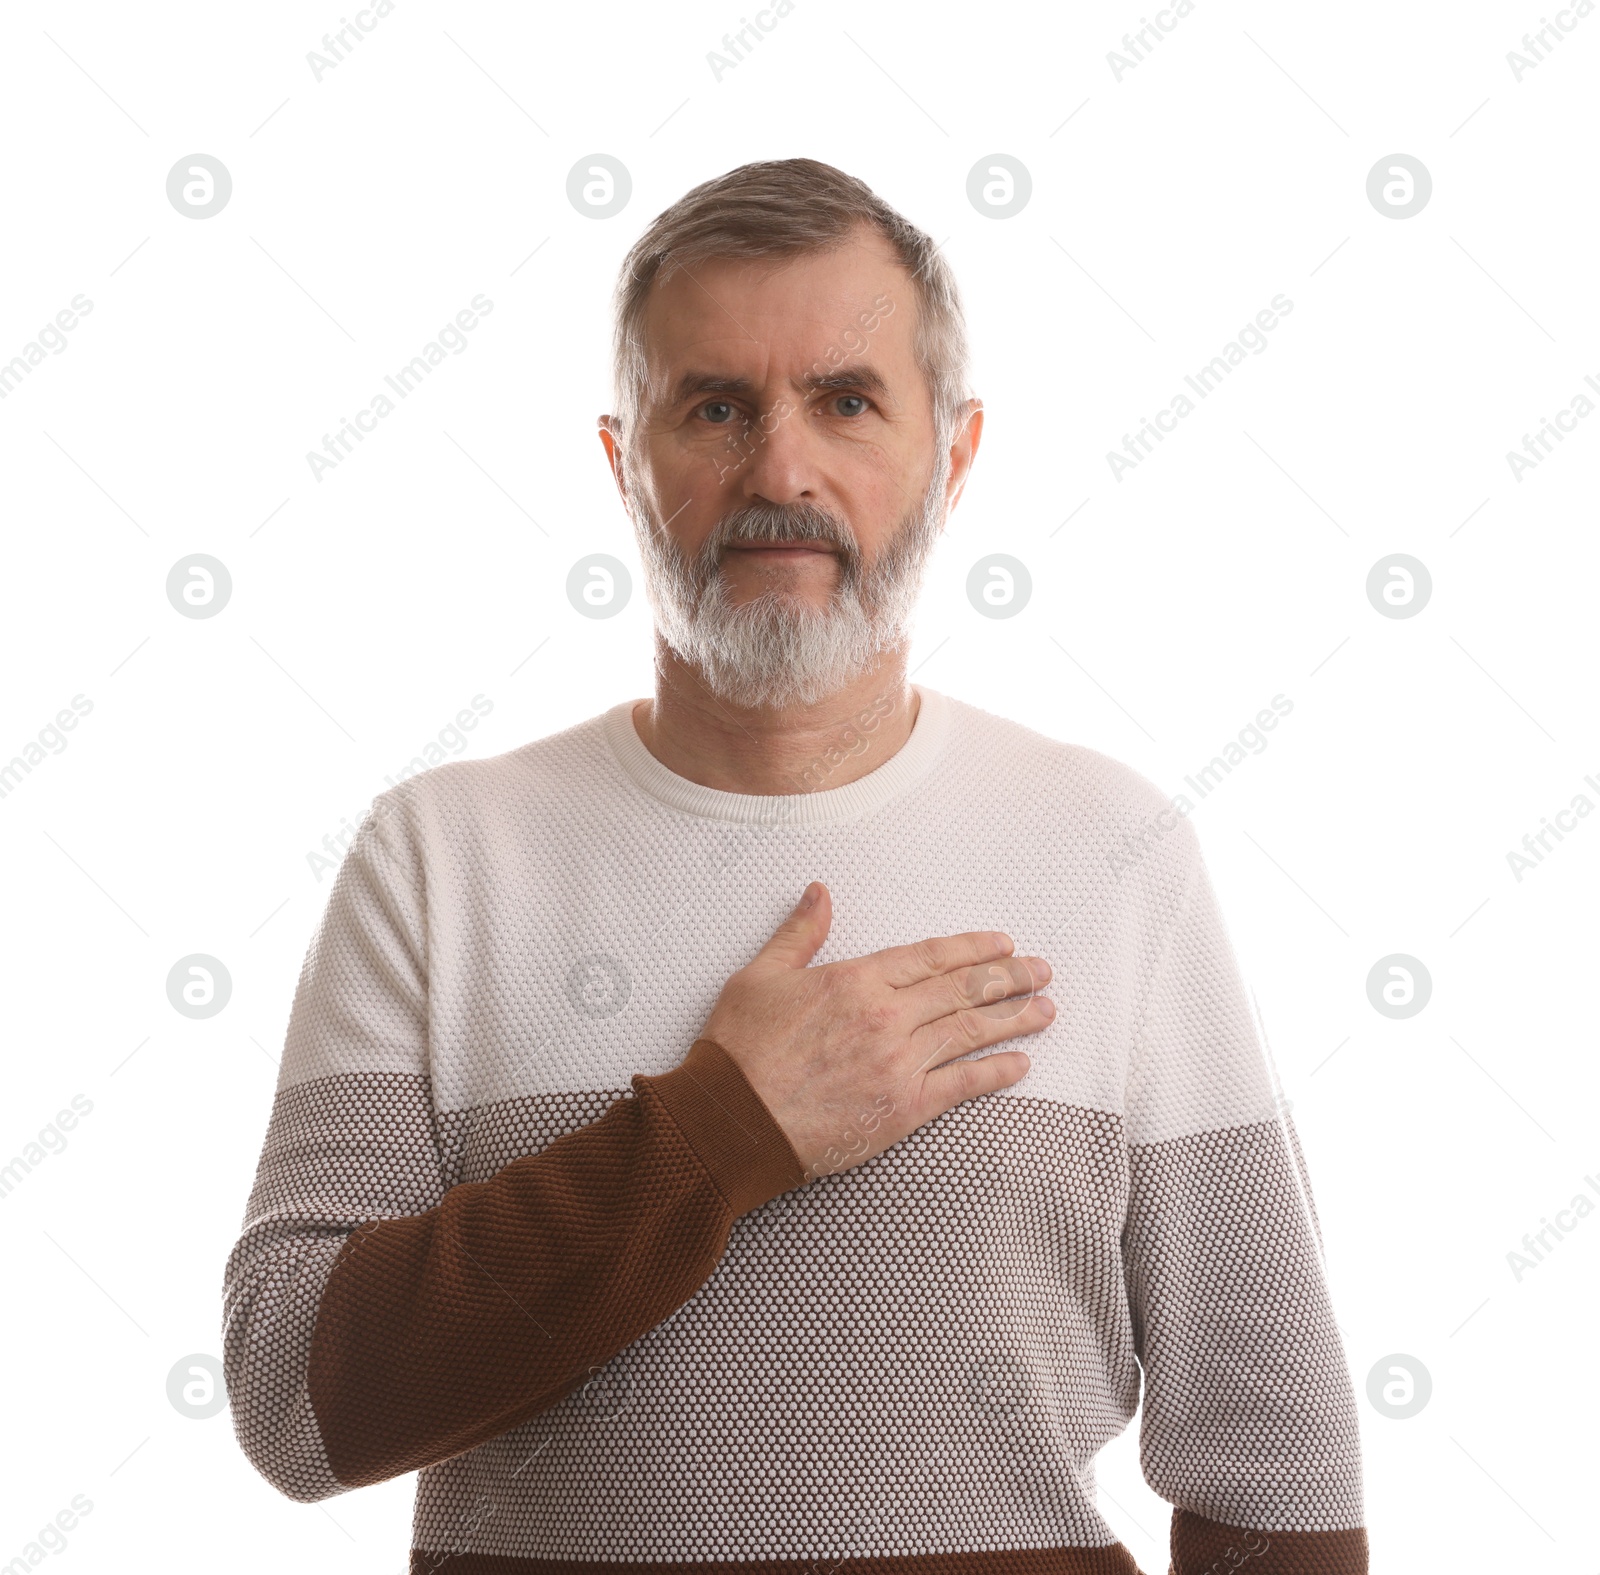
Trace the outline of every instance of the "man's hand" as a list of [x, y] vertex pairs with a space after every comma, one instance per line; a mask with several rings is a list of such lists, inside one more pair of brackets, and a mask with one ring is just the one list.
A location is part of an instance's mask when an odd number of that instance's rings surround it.
[[785, 1132], [810, 1178], [855, 1167], [962, 1101], [1017, 1083], [1030, 1068], [1029, 1058], [1020, 1049], [962, 1062], [957, 1057], [1047, 1026], [1056, 1013], [1052, 1002], [1033, 993], [1051, 979], [1051, 968], [1041, 957], [1014, 958], [1011, 938], [991, 932], [973, 932], [926, 940], [814, 968], [808, 966], [831, 926], [831, 898], [822, 882], [811, 883], [798, 905], [754, 959], [727, 981], [702, 1032], [731, 1056]]

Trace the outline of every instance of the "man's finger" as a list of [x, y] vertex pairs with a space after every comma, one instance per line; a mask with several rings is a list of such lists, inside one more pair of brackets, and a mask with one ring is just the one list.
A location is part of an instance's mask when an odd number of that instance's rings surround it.
[[870, 955], [883, 979], [895, 987], [908, 987], [958, 968], [989, 962], [1010, 955], [1015, 948], [1011, 937], [1002, 933], [985, 931], [930, 938], [906, 945], [888, 948]]
[[909, 1008], [917, 1025], [932, 1022], [963, 1006], [981, 1007], [1008, 1001], [1014, 1013], [1022, 1004], [1015, 998], [1031, 995], [1049, 983], [1052, 969], [1043, 957], [1002, 957], [942, 974], [906, 988], [896, 1001]]
[[1039, 1032], [1054, 1020], [1056, 1007], [1046, 996], [1034, 995], [989, 1005], [964, 1008], [922, 1027], [911, 1036], [918, 1071], [936, 1067], [977, 1050], [1021, 1035]]
[[821, 881], [814, 881], [807, 886], [795, 908], [788, 914], [758, 953], [753, 962], [799, 969], [807, 967], [825, 940], [831, 925], [831, 898], [827, 888]]

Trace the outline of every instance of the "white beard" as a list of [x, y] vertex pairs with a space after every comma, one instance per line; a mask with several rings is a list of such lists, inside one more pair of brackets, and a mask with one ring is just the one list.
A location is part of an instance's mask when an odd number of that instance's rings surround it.
[[[740, 708], [811, 706], [860, 678], [886, 653], [908, 641], [912, 614], [926, 564], [942, 526], [950, 456], [944, 452], [924, 495], [874, 562], [864, 565], [855, 535], [841, 520], [807, 505], [748, 504], [723, 517], [692, 561], [662, 528], [630, 507], [646, 571], [646, 585], [659, 633], [680, 659], [696, 670], [715, 696]], [[781, 590], [768, 588], [746, 603], [733, 604], [720, 564], [727, 543], [742, 540], [823, 540], [835, 547], [841, 580], [826, 607], [817, 608]]]

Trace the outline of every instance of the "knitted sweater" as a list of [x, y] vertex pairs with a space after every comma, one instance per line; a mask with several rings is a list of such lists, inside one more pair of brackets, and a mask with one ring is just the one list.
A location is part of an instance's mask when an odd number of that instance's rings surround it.
[[[827, 787], [844, 754], [873, 749], [874, 712], [821, 756], [793, 795], [732, 795], [678, 777], [647, 751], [630, 721], [633, 702], [497, 757], [444, 764], [378, 795], [343, 861], [298, 982], [269, 1126], [242, 1230], [224, 1271], [224, 1367], [239, 1445], [269, 1482], [301, 1502], [418, 1471], [411, 1570], [469, 1575], [866, 1572], [884, 1575], [1136, 1575], [1136, 1563], [1096, 1509], [1095, 1454], [1137, 1415], [1144, 1476], [1172, 1505], [1172, 1571], [1344, 1575], [1367, 1569], [1356, 1406], [1325, 1283], [1308, 1179], [1192, 827], [1150, 781], [1123, 765], [924, 688], [911, 737], [865, 777]], [[1053, 964], [1054, 1022], [1023, 1041], [1032, 1069], [1015, 1085], [959, 1105], [861, 1165], [807, 1180], [790, 1142], [727, 1052], [698, 1034], [725, 979], [751, 959], [812, 878], [828, 883], [835, 917], [820, 963], [941, 934], [996, 927]]]

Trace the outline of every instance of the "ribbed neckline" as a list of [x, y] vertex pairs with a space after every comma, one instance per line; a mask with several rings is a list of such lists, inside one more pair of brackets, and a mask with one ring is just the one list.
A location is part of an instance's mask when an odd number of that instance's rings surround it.
[[642, 792], [684, 814], [723, 821], [811, 825], [856, 820], [898, 797], [924, 776], [942, 750], [948, 729], [949, 708], [946, 696], [920, 686], [912, 686], [919, 697], [919, 710], [909, 738], [891, 758], [861, 778], [840, 787], [785, 795], [740, 794], [705, 787], [675, 773], [652, 755], [638, 735], [631, 716], [640, 699], [625, 701], [604, 713], [604, 733], [620, 766]]

